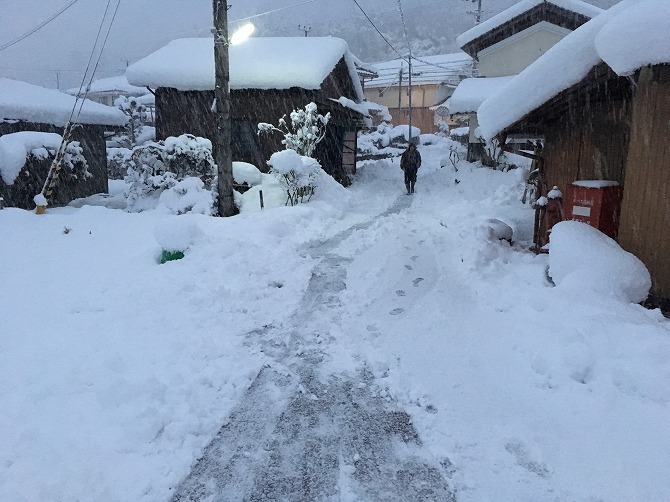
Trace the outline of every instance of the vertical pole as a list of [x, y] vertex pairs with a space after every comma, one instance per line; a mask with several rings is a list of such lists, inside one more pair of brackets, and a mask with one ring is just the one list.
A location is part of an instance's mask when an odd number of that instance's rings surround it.
[[402, 61], [401, 59], [401, 64], [399, 72], [398, 98], [398, 124], [400, 123], [402, 106], [402, 88], [403, 68]]
[[482, 10], [482, 0], [478, 0], [478, 7], [476, 17], [476, 24], [480, 24], [481, 20]]
[[230, 109], [228, 38], [227, 15], [227, 0], [213, 0], [214, 26], [215, 91], [216, 109], [216, 134], [214, 140], [214, 155], [218, 170], [218, 210], [219, 216], [231, 216], [236, 214], [237, 210], [234, 203], [231, 149], [231, 132]]
[[408, 99], [409, 113], [409, 142], [412, 143], [412, 61], [411, 48], [409, 55], [408, 86], [408, 90], [409, 94], [408, 96], [409, 100]]
[[57, 87], [58, 90], [60, 90], [60, 71], [56, 70], [55, 72]]

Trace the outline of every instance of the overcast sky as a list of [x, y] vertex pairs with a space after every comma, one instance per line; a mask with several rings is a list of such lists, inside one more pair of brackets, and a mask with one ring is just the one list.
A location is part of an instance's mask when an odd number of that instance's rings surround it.
[[[108, 0], [78, 0], [74, 5], [45, 27], [16, 44], [0, 52], [0, 76], [23, 80], [54, 88], [59, 79], [61, 89], [79, 86]], [[121, 5], [96, 74], [97, 78], [121, 74], [129, 61], [133, 62], [161, 47], [174, 38], [208, 36], [212, 23], [212, 0], [121, 0]], [[369, 27], [352, 0], [229, 0], [229, 19], [233, 28], [237, 21], [251, 15], [261, 36], [271, 28], [273, 34], [300, 36], [298, 24], [311, 25], [333, 20], [361, 24]], [[22, 35], [53, 15], [72, 0], [0, 0], [0, 47]], [[428, 14], [439, 9], [456, 8], [464, 12], [471, 4], [464, 0], [401, 0], [406, 12], [420, 8]], [[386, 11], [397, 10], [397, 0], [358, 0], [373, 18]], [[483, 0], [490, 5], [489, 16], [510, 5], [514, 0]], [[591, 0], [598, 5], [607, 7], [617, 0]]]

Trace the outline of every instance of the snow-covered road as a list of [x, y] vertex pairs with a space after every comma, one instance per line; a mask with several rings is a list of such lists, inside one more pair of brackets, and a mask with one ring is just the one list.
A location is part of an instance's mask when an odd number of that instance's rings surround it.
[[[352, 260], [333, 251], [346, 245], [346, 240], [355, 232], [365, 232], [373, 224], [387, 226], [389, 217], [407, 210], [412, 199], [401, 195], [389, 210], [319, 243], [309, 245], [305, 250], [317, 261], [301, 303], [293, 316], [284, 325], [255, 331], [249, 335], [250, 349], [256, 346], [271, 359], [260, 372], [239, 404], [200, 458], [191, 473], [176, 490], [173, 501], [288, 500], [293, 501], [344, 500], [455, 501], [447, 480], [450, 464], [448, 459], [436, 459], [427, 451], [412, 424], [410, 416], [397, 403], [380, 397], [378, 385], [364, 363], [348, 372], [330, 373], [320, 366], [329, 356], [329, 347], [349, 317], [339, 295], [345, 290], [348, 267]], [[397, 309], [389, 314], [396, 315], [403, 309]]]
[[[554, 287], [546, 280], [547, 257], [527, 252], [533, 212], [521, 203], [518, 176], [461, 163], [458, 173], [439, 164], [449, 145], [439, 144], [420, 149], [424, 159], [414, 196], [405, 196], [397, 160], [362, 164], [353, 187], [321, 186], [311, 203], [223, 219], [192, 215], [175, 216], [155, 211], [134, 214], [98, 207], [51, 209], [44, 218], [11, 208], [0, 211], [2, 280], [0, 288], [0, 501], [121, 501], [210, 500], [457, 500], [461, 502], [670, 501], [667, 474], [670, 470], [670, 326], [662, 315], [598, 291]], [[157, 265], [158, 235], [180, 230], [193, 238], [183, 260]], [[514, 245], [492, 238], [486, 220], [498, 217], [514, 229]]]

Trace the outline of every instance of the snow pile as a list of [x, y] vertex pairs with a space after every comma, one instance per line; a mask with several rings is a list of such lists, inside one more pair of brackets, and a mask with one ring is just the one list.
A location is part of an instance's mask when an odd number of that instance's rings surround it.
[[213, 213], [214, 201], [212, 192], [206, 189], [202, 180], [196, 177], [186, 177], [163, 191], [159, 194], [157, 209], [163, 209], [172, 214], [198, 213], [199, 214], [210, 215]]
[[582, 15], [586, 17], [593, 18], [601, 13], [602, 9], [585, 2], [578, 0], [522, 0], [511, 7], [474, 27], [457, 37], [456, 41], [459, 47], [463, 47], [469, 43], [517, 17], [522, 15], [545, 2], [550, 3], [556, 6]]
[[[345, 58], [355, 91], [357, 100], [363, 100], [363, 94], [352, 56], [345, 40], [333, 37], [252, 37], [243, 43], [229, 46], [230, 68], [230, 89], [288, 89], [292, 87], [307, 89], [319, 89], [325, 79], [341, 59]], [[181, 90], [213, 90], [215, 78], [214, 71], [214, 43], [212, 38], [175, 39], [162, 48], [128, 67], [126, 72], [129, 82], [134, 85], [153, 87], [171, 87]]]
[[549, 260], [549, 274], [557, 286], [583, 295], [593, 292], [614, 296], [633, 303], [641, 302], [647, 298], [651, 284], [649, 272], [638, 258], [622, 249], [615, 241], [589, 225], [574, 221], [563, 221], [554, 226], [551, 233]]
[[670, 27], [670, 3], [666, 0], [649, 0], [632, 6], [616, 16], [603, 27], [595, 38], [595, 47], [600, 57], [619, 75], [623, 76], [632, 74], [641, 66], [670, 63], [670, 38], [668, 34]]
[[[59, 91], [5, 78], [0, 78], [0, 121], [13, 120], [19, 120], [30, 122], [52, 124], [58, 126], [65, 126], [75, 105], [75, 97], [59, 92]], [[81, 112], [78, 117], [77, 122], [83, 124], [94, 124], [114, 126], [124, 126], [127, 122], [127, 117], [118, 109], [93, 102], [85, 99]]]
[[198, 241], [205, 237], [203, 232], [196, 222], [180, 219], [165, 219], [154, 228], [154, 236], [162, 250], [174, 252], [175, 251], [186, 251]]
[[[410, 140], [410, 130], [409, 125], [397, 125], [390, 131], [389, 136], [391, 141], [401, 138], [403, 138], [406, 143]], [[412, 126], [411, 133], [411, 138], [417, 138], [421, 135], [421, 131], [418, 127]]]
[[486, 99], [497, 92], [510, 82], [513, 77], [472, 78], [465, 79], [459, 83], [449, 101], [449, 113], [453, 114], [458, 113], [474, 113]]
[[[485, 139], [491, 139], [499, 133], [545, 103], [550, 99], [584, 79], [590, 70], [606, 57], [624, 74], [628, 74], [640, 64], [657, 61], [666, 62], [670, 59], [669, 43], [665, 35], [668, 3], [660, 0], [623, 0], [567, 35], [544, 54], [511, 80], [509, 84], [482, 103], [477, 113], [481, 131]], [[646, 9], [658, 18], [649, 27], [637, 24], [647, 19]], [[636, 35], [645, 36], [639, 40], [626, 37]], [[600, 44], [597, 36], [603, 32]]]
[[251, 187], [262, 183], [262, 173], [255, 165], [245, 162], [235, 161], [232, 162], [233, 176], [235, 183], [240, 185], [245, 184]]
[[57, 150], [62, 142], [62, 137], [54, 133], [48, 133], [27, 131], [23, 131], [0, 136], [0, 175], [5, 184], [12, 185], [25, 164], [27, 156], [33, 152], [41, 156], [45, 153], [44, 148], [52, 150]]
[[260, 183], [253, 186], [243, 194], [236, 194], [236, 203], [241, 213], [256, 212], [261, 211], [260, 198], [260, 193], [262, 190], [263, 200], [263, 207], [266, 210], [287, 206], [287, 193], [285, 188], [275, 176], [271, 174], [261, 174], [260, 179]]

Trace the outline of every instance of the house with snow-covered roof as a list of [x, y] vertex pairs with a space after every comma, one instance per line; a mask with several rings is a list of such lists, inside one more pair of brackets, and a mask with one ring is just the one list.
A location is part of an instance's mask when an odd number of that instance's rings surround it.
[[117, 76], [99, 79], [92, 81], [87, 93], [85, 88], [76, 87], [67, 90], [66, 93], [74, 96], [86, 94], [86, 97], [92, 101], [110, 106], [113, 106], [116, 99], [121, 96], [132, 97], [137, 97], [144, 96], [151, 93], [145, 87], [141, 87], [130, 85], [125, 75]]
[[[414, 58], [412, 65], [412, 125], [417, 127], [424, 133], [436, 132], [440, 121], [447, 122], [449, 114], [445, 102], [449, 98], [460, 81], [472, 75], [472, 57], [462, 52], [425, 56]], [[369, 79], [365, 79], [365, 96], [367, 100], [387, 107], [391, 116], [391, 122], [396, 125], [409, 124], [409, 96], [408, 61], [399, 58], [374, 64], [377, 74]]]
[[[641, 258], [652, 275], [652, 295], [657, 301], [664, 300], [666, 310], [670, 305], [670, 203], [670, 147], [670, 38], [667, 30], [670, 17], [670, 3], [665, 0], [623, 0], [570, 34], [483, 103], [478, 111], [481, 132], [487, 138], [534, 134], [544, 136], [540, 185], [542, 195], [556, 185], [564, 195], [574, 190], [573, 186], [619, 184], [617, 210], [608, 224], [616, 228], [615, 236], [622, 247]], [[569, 217], [591, 214], [596, 209], [590, 204], [574, 204], [568, 195], [563, 212]]]
[[521, 0], [510, 8], [492, 17], [460, 35], [457, 39], [458, 45], [476, 61], [478, 76], [477, 80], [467, 82], [464, 89], [455, 91], [456, 99], [450, 101], [450, 113], [470, 113], [470, 133], [468, 161], [480, 160], [483, 150], [482, 142], [477, 132], [476, 105], [480, 104], [509, 80], [504, 78], [515, 75], [524, 69], [569, 33], [601, 13], [603, 10], [580, 0]]
[[[232, 136], [232, 160], [250, 162], [263, 171], [268, 171], [267, 161], [272, 153], [284, 149], [279, 135], [258, 135], [258, 124], [263, 122], [276, 124], [281, 117], [312, 102], [316, 103], [320, 114], [332, 113], [324, 140], [318, 145], [315, 155], [326, 172], [345, 185], [349, 185], [349, 178], [355, 171], [356, 133], [364, 117], [353, 103], [360, 103], [364, 97], [356, 66], [358, 61], [351, 53], [345, 40], [331, 37], [288, 37], [284, 38], [250, 38], [243, 43], [229, 46]], [[212, 110], [215, 76], [213, 39], [209, 38], [176, 40], [130, 66], [126, 73], [130, 84], [155, 89], [156, 115], [156, 138], [161, 139], [186, 133], [213, 139], [215, 134], [215, 115]]]
[[58, 147], [63, 130], [74, 111], [74, 120], [77, 124], [72, 135], [72, 152], [77, 152], [77, 158], [86, 160], [70, 169], [63, 169], [50, 205], [65, 204], [76, 198], [108, 192], [107, 162], [105, 136], [105, 131], [125, 126], [127, 118], [120, 110], [87, 100], [78, 102], [75, 110], [75, 97], [59, 91], [5, 78], [0, 78], [0, 194], [9, 206], [31, 209], [35, 206], [32, 199], [42, 189], [54, 152]]

